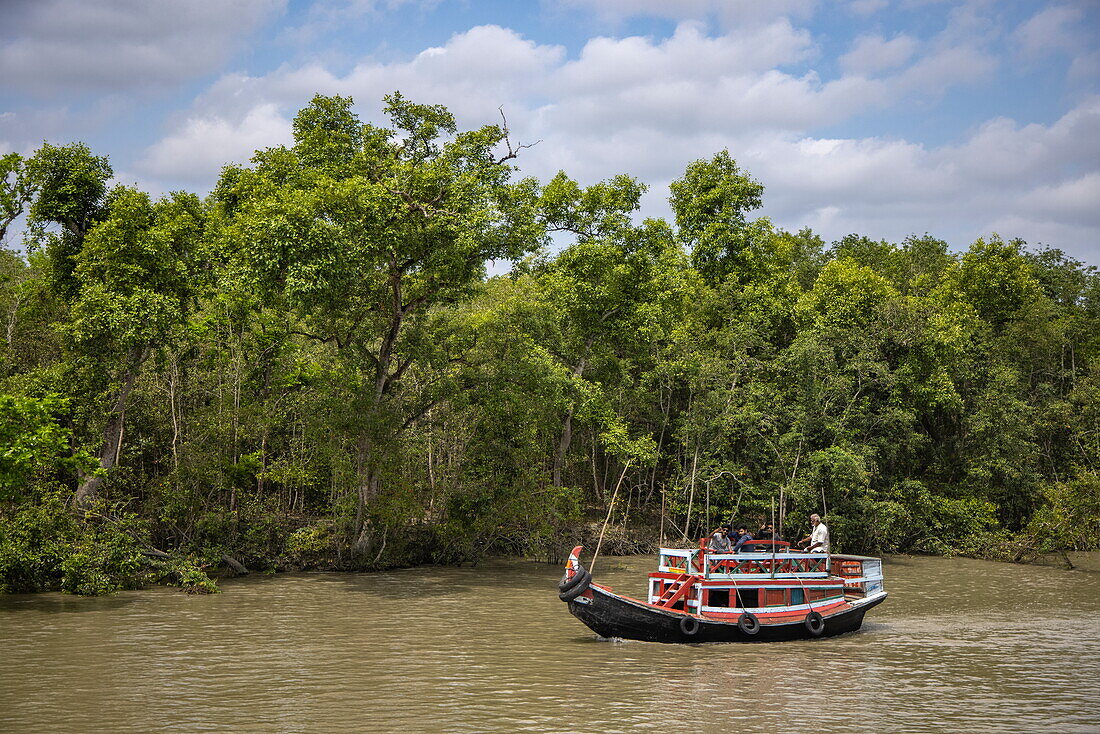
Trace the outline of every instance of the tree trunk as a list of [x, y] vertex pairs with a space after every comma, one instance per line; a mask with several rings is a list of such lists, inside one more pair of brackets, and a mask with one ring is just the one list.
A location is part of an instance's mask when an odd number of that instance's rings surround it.
[[[572, 421], [575, 409], [575, 404], [571, 403], [566, 413], [558, 445], [553, 458], [552, 473], [552, 483], [555, 488], [562, 487], [561, 475], [564, 464], [565, 456], [570, 446], [572, 437]], [[583, 353], [573, 371], [573, 377], [578, 378], [582, 377], [586, 366], [587, 357], [595, 338], [591, 336], [586, 340]]]
[[89, 476], [84, 477], [73, 498], [73, 505], [78, 509], [85, 508], [96, 499], [105, 479], [105, 474], [116, 465], [121, 447], [125, 421], [125, 411], [129, 396], [134, 386], [138, 374], [139, 366], [134, 364], [127, 372], [124, 377], [114, 404], [110, 411], [104, 431], [103, 443], [98, 458], [101, 471]]
[[552, 479], [552, 483], [554, 487], [558, 488], [562, 486], [561, 474], [564, 463], [564, 457], [568, 450], [571, 443], [572, 433], [572, 420], [575, 407], [571, 405], [567, 411], [558, 445], [553, 458]]
[[695, 482], [699, 449], [698, 443], [696, 444], [690, 479], [690, 484], [689, 499], [683, 535], [687, 540], [690, 527], [692, 508], [694, 496]]
[[222, 554], [221, 560], [234, 571], [237, 575], [246, 575], [250, 573], [249, 569], [237, 560], [227, 554]]

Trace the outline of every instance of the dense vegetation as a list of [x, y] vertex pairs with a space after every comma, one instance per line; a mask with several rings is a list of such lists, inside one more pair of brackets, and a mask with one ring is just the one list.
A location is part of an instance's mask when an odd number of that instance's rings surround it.
[[[463, 563], [497, 551], [554, 556], [591, 522], [646, 529], [680, 542], [730, 518], [756, 520], [777, 512], [789, 537], [804, 533], [809, 511], [825, 513], [837, 547], [847, 551], [963, 552], [1018, 559], [1051, 550], [1096, 548], [1100, 533], [1100, 276], [1057, 250], [1032, 251], [994, 236], [957, 253], [927, 234], [895, 244], [853, 235], [828, 246], [809, 229], [791, 234], [753, 215], [764, 191], [726, 152], [693, 163], [671, 187], [672, 222], [634, 217], [644, 187], [625, 175], [585, 188], [563, 174], [546, 183], [516, 178], [510, 162], [523, 152], [499, 125], [459, 132], [446, 109], [387, 98], [391, 128], [360, 124], [348, 99], [318, 97], [294, 119], [295, 145], [258, 150], [248, 167], [228, 166], [207, 198], [178, 192], [157, 200], [129, 186], [108, 187], [112, 167], [82, 145], [44, 146], [33, 156], [0, 158], [0, 228], [27, 214], [26, 254], [0, 250], [0, 590], [61, 589], [94, 594], [160, 579], [208, 590], [206, 571], [220, 566], [372, 568], [419, 562]], [[510, 274], [486, 278], [486, 261], [515, 262]]]

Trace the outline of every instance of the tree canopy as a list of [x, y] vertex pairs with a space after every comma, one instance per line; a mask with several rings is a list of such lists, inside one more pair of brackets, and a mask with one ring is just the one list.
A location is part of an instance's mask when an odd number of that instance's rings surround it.
[[[785, 536], [803, 535], [810, 511], [824, 515], [842, 551], [968, 553], [1019, 559], [1050, 551], [1096, 548], [1100, 538], [1100, 282], [1096, 269], [1060, 252], [990, 235], [958, 250], [927, 234], [892, 243], [853, 234], [828, 245], [810, 229], [790, 233], [752, 214], [764, 204], [764, 189], [726, 150], [691, 163], [670, 188], [671, 221], [637, 216], [644, 186], [626, 174], [583, 183], [562, 172], [545, 182], [516, 176], [523, 148], [501, 124], [462, 131], [447, 109], [388, 95], [383, 125], [360, 121], [350, 98], [318, 96], [293, 119], [294, 144], [260, 149], [246, 165], [227, 165], [208, 197], [179, 191], [157, 198], [130, 186], [112, 186], [110, 162], [78, 142], [0, 158], [0, 238], [25, 213], [28, 254], [5, 248], [0, 259], [0, 590], [55, 588], [94, 594], [166, 577], [199, 591], [213, 588], [202, 567], [372, 569], [421, 562], [459, 563], [506, 551], [555, 558], [603, 518], [645, 542], [691, 543], [720, 522], [779, 520]], [[487, 276], [490, 263], [512, 262], [509, 273]]]

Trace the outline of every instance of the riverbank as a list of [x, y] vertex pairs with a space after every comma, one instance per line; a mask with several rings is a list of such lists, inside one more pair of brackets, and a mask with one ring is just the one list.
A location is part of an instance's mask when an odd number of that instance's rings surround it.
[[[1057, 553], [1044, 555], [1032, 561], [1027, 565], [1047, 566], [1093, 573], [1100, 573], [1100, 551], [1070, 551], [1064, 554]], [[1069, 563], [1067, 568], [1067, 559]]]
[[[496, 539], [483, 538], [477, 543], [460, 544], [446, 528], [432, 523], [414, 524], [399, 532], [382, 533], [365, 547], [355, 548], [349, 541], [349, 528], [329, 520], [297, 516], [266, 516], [266, 523], [240, 523], [206, 528], [207, 537], [178, 538], [149, 532], [149, 526], [132, 513], [102, 513], [76, 517], [61, 493], [40, 505], [27, 507], [0, 522], [0, 594], [58, 590], [82, 596], [108, 595], [122, 590], [174, 585], [191, 593], [216, 593], [219, 580], [241, 576], [307, 571], [374, 572], [429, 566], [453, 567], [476, 566], [492, 557], [524, 557], [559, 566], [574, 546], [582, 545], [589, 556], [621, 557], [654, 553], [660, 545], [695, 546], [666, 523], [663, 543], [660, 520], [635, 517], [631, 525], [608, 524], [590, 515], [587, 521], [538, 534], [496, 531]], [[1097, 553], [1041, 554], [1005, 532], [965, 542], [962, 548], [939, 545], [926, 555], [967, 557], [1093, 570], [1100, 569]], [[838, 551], [853, 550], [838, 542]]]

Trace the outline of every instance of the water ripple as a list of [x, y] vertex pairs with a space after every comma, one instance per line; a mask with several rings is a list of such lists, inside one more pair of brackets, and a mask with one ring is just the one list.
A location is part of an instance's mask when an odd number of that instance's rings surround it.
[[[419, 569], [372, 575], [307, 574], [249, 578], [226, 583], [221, 595], [194, 598], [165, 588], [126, 593], [107, 599], [79, 599], [57, 595], [0, 597], [0, 732], [390, 732], [557, 732], [746, 731], [1005, 732], [1031, 728], [1067, 732], [1100, 731], [1100, 575], [954, 559], [897, 558], [886, 565], [891, 599], [873, 611], [862, 632], [831, 639], [762, 645], [670, 645], [600, 640], [567, 613], [554, 591], [560, 570], [531, 562], [499, 561], [477, 569]], [[652, 557], [602, 560], [597, 576], [627, 593], [640, 594]]]

